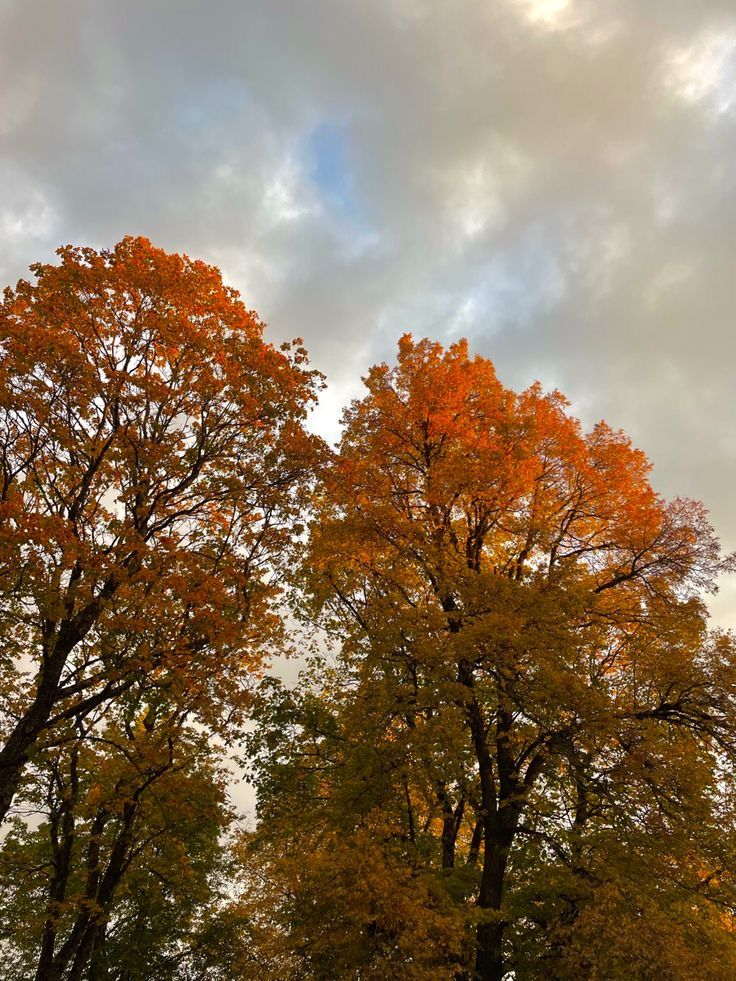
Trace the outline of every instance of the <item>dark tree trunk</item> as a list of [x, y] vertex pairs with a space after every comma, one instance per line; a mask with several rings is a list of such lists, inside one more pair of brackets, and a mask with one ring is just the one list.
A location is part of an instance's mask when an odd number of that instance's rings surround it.
[[59, 682], [67, 655], [65, 651], [62, 656], [49, 659], [44, 666], [35, 698], [24, 715], [17, 723], [0, 752], [0, 823], [4, 820], [19, 786], [23, 772], [31, 751], [37, 742], [40, 734], [47, 724], [57, 697]]
[[[48, 724], [55, 706], [62, 696], [62, 675], [69, 656], [76, 646], [83, 641], [107, 604], [117, 591], [124, 577], [117, 569], [107, 579], [96, 597], [77, 613], [73, 613], [73, 600], [68, 601], [68, 617], [61, 622], [45, 621], [42, 630], [42, 659], [36, 694], [30, 706], [14, 728], [0, 752], [0, 824], [4, 820], [15, 796], [30, 753]], [[134, 574], [142, 566], [140, 557], [135, 551], [127, 557], [120, 567], [126, 576]], [[81, 570], [73, 570], [70, 590], [81, 576]]]
[[482, 981], [501, 981], [504, 975], [503, 942], [505, 925], [500, 916], [506, 867], [510, 848], [513, 840], [513, 828], [504, 826], [506, 822], [493, 818], [485, 823], [485, 847], [482, 873], [478, 899], [478, 908], [494, 915], [494, 919], [478, 924], [477, 932], [476, 977]]
[[481, 845], [483, 840], [483, 822], [481, 818], [478, 818], [475, 823], [472, 834], [471, 841], [466, 862], [467, 866], [476, 867], [479, 858]]
[[442, 843], [442, 867], [447, 870], [455, 867], [455, 854], [457, 838], [461, 825], [466, 801], [461, 797], [454, 808], [444, 783], [439, 783], [437, 791], [438, 799], [441, 805], [443, 814]]
[[[75, 836], [75, 823], [74, 810], [78, 795], [78, 752], [75, 748], [71, 753], [68, 785], [66, 789], [57, 768], [51, 775], [52, 785], [49, 792], [50, 814], [50, 830], [54, 870], [50, 885], [46, 920], [44, 924], [36, 977], [36, 981], [49, 981], [57, 976], [53, 968], [57, 932], [56, 925], [59, 905], [65, 901], [72, 860]], [[56, 807], [51, 804], [55, 786], [59, 789], [60, 802]]]

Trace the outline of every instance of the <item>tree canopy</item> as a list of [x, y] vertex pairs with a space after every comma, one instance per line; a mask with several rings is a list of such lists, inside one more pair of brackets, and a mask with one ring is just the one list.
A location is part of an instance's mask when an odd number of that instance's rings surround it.
[[277, 351], [262, 340], [262, 325], [211, 266], [153, 248], [145, 239], [126, 238], [108, 253], [70, 247], [59, 250], [60, 264], [33, 266], [36, 279], [6, 290], [0, 312], [0, 619], [3, 635], [3, 711], [10, 724], [0, 756], [0, 816], [7, 812], [24, 766], [46, 729], [62, 719], [81, 715], [127, 688], [139, 674], [179, 687], [208, 720], [223, 698], [227, 714], [236, 708], [240, 677], [259, 661], [274, 634], [272, 569], [289, 538], [303, 500], [314, 443], [301, 426], [305, 410], [314, 396], [315, 376], [305, 367], [303, 350]]
[[301, 579], [313, 616], [336, 646], [336, 663], [305, 691], [266, 697], [260, 748], [261, 829], [269, 864], [286, 873], [293, 898], [284, 927], [308, 959], [313, 977], [505, 977], [658, 977], [729, 976], [734, 965], [732, 836], [722, 832], [733, 824], [734, 650], [730, 636], [708, 632], [703, 595], [734, 562], [722, 557], [702, 505], [684, 499], [666, 503], [650, 487], [646, 457], [605, 423], [584, 434], [559, 393], [544, 394], [537, 385], [518, 395], [502, 387], [487, 359], [470, 358], [464, 341], [449, 348], [405, 336], [396, 367], [377, 366], [366, 377], [367, 395], [347, 408], [342, 443], [323, 480]]
[[[735, 560], [723, 555], [703, 505], [686, 499], [664, 500], [653, 488], [646, 456], [605, 422], [585, 433], [560, 392], [506, 389], [488, 359], [470, 356], [467, 346], [401, 337], [396, 364], [371, 368], [364, 395], [345, 409], [341, 444], [332, 452], [304, 426], [321, 383], [299, 341], [277, 350], [263, 338], [263, 325], [212, 267], [128, 237], [108, 252], [68, 247], [5, 295], [0, 310], [0, 726], [0, 818], [6, 818], [0, 856], [0, 961], [8, 978], [137, 981], [211, 979], [446, 979], [452, 981], [732, 978], [736, 973], [735, 805], [736, 649], [731, 634], [709, 628], [706, 598]], [[234, 753], [256, 791], [257, 820], [244, 825], [229, 801], [226, 765]], [[316, 648], [293, 685], [263, 675], [269, 656]]]

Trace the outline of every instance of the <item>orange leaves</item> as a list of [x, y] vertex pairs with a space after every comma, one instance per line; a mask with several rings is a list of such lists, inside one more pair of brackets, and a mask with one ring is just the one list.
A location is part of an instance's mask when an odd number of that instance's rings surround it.
[[377, 366], [366, 376], [367, 396], [345, 411], [346, 427], [340, 455], [327, 481], [333, 501], [360, 530], [360, 542], [382, 540], [384, 548], [407, 551], [410, 562], [422, 561], [436, 578], [447, 563], [497, 571], [519, 579], [543, 571], [557, 580], [576, 567], [588, 573], [599, 592], [626, 583], [676, 590], [700, 586], [719, 568], [712, 533], [697, 505], [678, 503], [666, 507], [648, 484], [649, 463], [625, 436], [601, 423], [587, 436], [566, 412], [567, 401], [557, 391], [545, 396], [537, 384], [518, 396], [500, 386], [490, 361], [469, 358], [464, 341], [444, 351], [439, 344], [403, 336], [396, 367]]
[[[29, 691], [27, 709], [35, 723], [20, 720], [13, 736], [24, 745], [5, 750], [2, 774], [13, 774], [68, 690], [91, 697], [107, 685], [94, 648], [102, 647], [118, 681], [126, 673], [168, 664], [176, 653], [177, 686], [196, 702], [213, 704], [232, 693], [232, 678], [221, 691], [217, 682], [261, 658], [276, 628], [271, 605], [273, 570], [284, 562], [297, 518], [308, 498], [311, 472], [322, 450], [301, 424], [319, 383], [301, 347], [276, 349], [262, 341], [263, 326], [212, 266], [154, 248], [147, 239], [127, 237], [107, 252], [69, 246], [59, 250], [60, 264], [35, 265], [36, 283], [20, 281], [0, 305], [0, 453], [3, 463], [0, 559], [20, 568], [14, 599], [0, 595], [8, 613], [34, 640], [26, 656], [40, 668], [37, 692]], [[192, 694], [196, 687], [206, 690], [206, 699]], [[145, 659], [134, 654], [143, 643]]]

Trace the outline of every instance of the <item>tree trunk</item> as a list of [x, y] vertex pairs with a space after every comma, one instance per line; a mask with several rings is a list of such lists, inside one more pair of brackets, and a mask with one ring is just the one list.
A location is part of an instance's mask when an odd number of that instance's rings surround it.
[[447, 870], [455, 867], [455, 854], [457, 838], [461, 825], [465, 807], [465, 800], [461, 797], [454, 808], [444, 783], [440, 782], [437, 788], [437, 796], [443, 811], [442, 846], [442, 867]]
[[[70, 654], [85, 638], [98, 619], [109, 600], [113, 597], [124, 578], [116, 569], [107, 579], [96, 597], [77, 613], [59, 623], [44, 621], [42, 643], [43, 651], [37, 691], [32, 703], [14, 728], [0, 752], [0, 824], [4, 820], [15, 796], [29, 755], [48, 723], [55, 705], [59, 701], [62, 674]], [[140, 569], [141, 559], [137, 552], [132, 552], [120, 566], [128, 578]], [[74, 582], [82, 575], [73, 573]]]
[[476, 977], [481, 981], [501, 981], [504, 975], [503, 944], [505, 924], [500, 918], [505, 873], [509, 852], [513, 838], [513, 829], [495, 818], [485, 821], [485, 849], [481, 881], [477, 904], [480, 909], [497, 915], [492, 921], [479, 923], [477, 931]]
[[53, 966], [57, 934], [56, 927], [59, 906], [65, 901], [72, 860], [75, 836], [75, 824], [74, 807], [77, 801], [79, 784], [77, 771], [78, 761], [78, 751], [75, 747], [71, 753], [68, 789], [68, 794], [64, 794], [62, 780], [56, 767], [50, 779], [58, 785], [61, 799], [57, 807], [52, 806], [53, 783], [49, 793], [50, 815], [50, 829], [54, 872], [49, 887], [49, 895], [36, 976], [36, 981], [51, 981], [59, 975]]
[[100, 944], [100, 935], [104, 929], [104, 922], [95, 921], [88, 924], [77, 949], [75, 956], [67, 976], [67, 981], [80, 981], [93, 956], [94, 951]]
[[66, 653], [60, 663], [48, 665], [44, 671], [34, 700], [24, 715], [18, 722], [0, 752], [0, 824], [4, 820], [15, 796], [31, 749], [35, 746], [39, 736], [49, 720], [57, 694], [60, 675], [66, 658]]

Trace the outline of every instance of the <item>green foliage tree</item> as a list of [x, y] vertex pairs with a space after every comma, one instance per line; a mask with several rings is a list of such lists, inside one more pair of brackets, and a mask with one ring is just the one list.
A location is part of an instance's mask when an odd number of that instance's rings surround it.
[[219, 903], [225, 870], [219, 848], [233, 818], [225, 796], [224, 775], [208, 744], [208, 737], [189, 728], [176, 708], [166, 711], [129, 698], [106, 720], [78, 722], [66, 732], [57, 730], [55, 744], [47, 747], [28, 770], [19, 801], [36, 822], [16, 819], [4, 843], [1, 861], [3, 903], [0, 929], [6, 945], [6, 977], [47, 979], [178, 977], [172, 969], [186, 959], [208, 908]]

